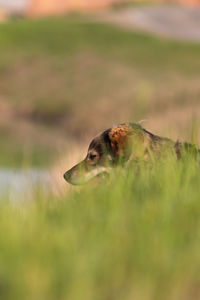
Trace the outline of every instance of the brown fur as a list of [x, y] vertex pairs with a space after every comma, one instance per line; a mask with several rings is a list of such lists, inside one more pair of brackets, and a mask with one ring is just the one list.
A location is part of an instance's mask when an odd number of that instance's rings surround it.
[[119, 125], [111, 129], [109, 133], [109, 137], [111, 142], [111, 147], [114, 154], [115, 152], [115, 155], [118, 155], [123, 152], [124, 153], [126, 152], [126, 148], [130, 137], [131, 131], [130, 127], [125, 124], [126, 125]]

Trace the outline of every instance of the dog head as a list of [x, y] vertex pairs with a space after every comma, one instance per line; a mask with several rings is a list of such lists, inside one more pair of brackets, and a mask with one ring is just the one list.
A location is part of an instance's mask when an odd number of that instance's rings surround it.
[[121, 163], [122, 164], [128, 160], [130, 156], [131, 151], [130, 142], [131, 138], [136, 130], [142, 131], [141, 125], [125, 123], [127, 124], [121, 124], [108, 129], [97, 136], [93, 139], [89, 146], [88, 151], [86, 157], [83, 161], [76, 165], [65, 173], [64, 176], [65, 180], [70, 183], [76, 185], [82, 184], [87, 182], [96, 176], [100, 176], [109, 172], [111, 168]]

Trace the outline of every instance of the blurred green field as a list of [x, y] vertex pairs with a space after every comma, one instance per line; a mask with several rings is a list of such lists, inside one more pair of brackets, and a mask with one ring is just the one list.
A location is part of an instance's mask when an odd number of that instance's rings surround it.
[[125, 171], [121, 170], [115, 170], [110, 179], [93, 186], [89, 185], [77, 190], [72, 190], [62, 196], [56, 197], [50, 193], [36, 190], [34, 196], [34, 201], [27, 201], [22, 204], [14, 204], [4, 199], [0, 202], [0, 299], [46, 299], [51, 300], [66, 299], [75, 300], [79, 299], [90, 300], [121, 299], [154, 300], [158, 299], [167, 300], [188, 300], [199, 299], [200, 295], [200, 220], [199, 216], [200, 204], [200, 176], [199, 167], [193, 159], [188, 157], [184, 160], [178, 162], [171, 157], [159, 162], [155, 163], [153, 167], [141, 166], [139, 172], [134, 172], [132, 168]]
[[[0, 26], [0, 140], [1, 144], [0, 167], [48, 167], [56, 163], [57, 167], [52, 182], [44, 189], [30, 185], [30, 192], [23, 201], [9, 189], [6, 196], [0, 195], [0, 299], [61, 300], [65, 299], [74, 300], [189, 300], [200, 299], [200, 217], [200, 174], [199, 163], [189, 156], [178, 162], [174, 157], [165, 157], [164, 161], [154, 161], [151, 166], [141, 163], [140, 168], [116, 169], [108, 180], [78, 188], [68, 187], [61, 175], [76, 162], [76, 152], [83, 157], [86, 151], [85, 147], [94, 135], [116, 123], [148, 119], [147, 128], [157, 134], [199, 142], [197, 129], [200, 116], [200, 45], [196, 44], [171, 41], [136, 32], [127, 31], [110, 25], [96, 22], [87, 16], [72, 15], [61, 18], [52, 18], [41, 20], [16, 20]], [[55, 192], [55, 180], [59, 180], [66, 186]], [[66, 155], [69, 159], [66, 164], [62, 159]]]
[[88, 142], [93, 135], [115, 123], [132, 120], [149, 119], [148, 127], [163, 136], [173, 131], [172, 137], [189, 138], [191, 131], [191, 125], [194, 118], [198, 119], [200, 90], [199, 82], [200, 74], [200, 45], [166, 40], [135, 32], [130, 32], [110, 25], [93, 22], [86, 16], [73, 15], [68, 17], [29, 21], [25, 20], [18, 20], [0, 25], [0, 108], [1, 112], [0, 129], [1, 148], [0, 165], [9, 166], [20, 166], [27, 163], [34, 166], [46, 166], [52, 163], [59, 156], [71, 151], [71, 141]]

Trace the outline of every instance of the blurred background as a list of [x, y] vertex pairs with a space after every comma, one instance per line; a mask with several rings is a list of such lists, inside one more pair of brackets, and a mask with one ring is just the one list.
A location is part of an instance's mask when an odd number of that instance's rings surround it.
[[149, 2], [117, 0], [0, 0], [0, 141], [1, 145], [0, 158], [0, 178], [3, 183], [17, 180], [13, 175], [14, 168], [18, 172], [26, 167], [35, 171], [54, 169], [54, 178], [58, 178], [63, 182], [62, 173], [80, 157], [84, 157], [88, 144], [93, 136], [114, 124], [128, 121], [137, 122], [145, 118], [144, 127], [156, 134], [166, 136], [176, 140], [200, 141], [197, 129], [200, 116], [200, 0], [154, 1]]

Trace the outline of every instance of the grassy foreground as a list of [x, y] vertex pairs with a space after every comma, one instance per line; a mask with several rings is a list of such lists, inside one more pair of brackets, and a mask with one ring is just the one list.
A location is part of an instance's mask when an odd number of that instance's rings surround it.
[[110, 179], [95, 186], [87, 186], [72, 190], [64, 196], [56, 198], [50, 194], [46, 196], [40, 192], [36, 192], [35, 201], [22, 206], [15, 206], [7, 200], [0, 203], [0, 299], [45, 299], [96, 300], [115, 299], [119, 300], [174, 299], [199, 299], [200, 293], [200, 220], [199, 216], [200, 204], [200, 169], [196, 162], [189, 158], [182, 162], [176, 162], [171, 158], [163, 162], [156, 163], [152, 168], [142, 167], [139, 172], [117, 170]]

